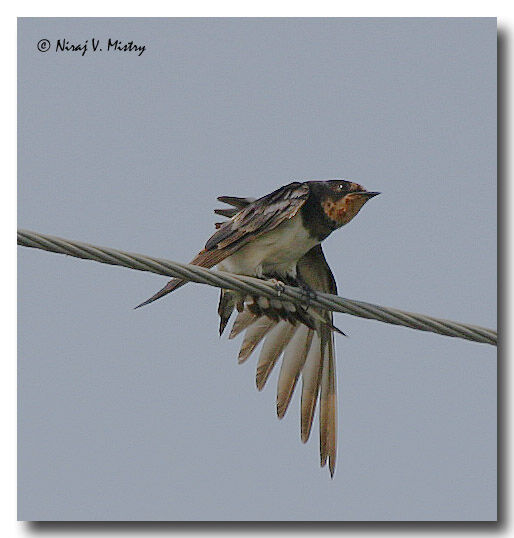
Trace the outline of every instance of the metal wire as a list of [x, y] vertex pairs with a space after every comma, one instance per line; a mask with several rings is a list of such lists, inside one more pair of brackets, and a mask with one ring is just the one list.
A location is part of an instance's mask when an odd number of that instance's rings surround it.
[[113, 265], [118, 265], [137, 270], [151, 272], [171, 277], [179, 277], [190, 281], [228, 289], [232, 289], [255, 295], [261, 295], [281, 300], [289, 300], [296, 303], [308, 303], [313, 306], [406, 327], [493, 345], [497, 345], [497, 332], [486, 328], [404, 311], [318, 292], [315, 297], [306, 298], [304, 291], [287, 285], [281, 290], [271, 283], [260, 279], [211, 270], [192, 265], [152, 257], [55, 237], [26, 230], [18, 230], [18, 245], [30, 247]]

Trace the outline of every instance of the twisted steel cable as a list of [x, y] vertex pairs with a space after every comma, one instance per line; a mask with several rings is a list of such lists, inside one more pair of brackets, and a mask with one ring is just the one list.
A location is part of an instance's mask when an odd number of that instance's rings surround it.
[[118, 265], [133, 269], [179, 278], [222, 288], [237, 290], [253, 295], [261, 295], [281, 300], [287, 300], [300, 304], [307, 304], [336, 312], [340, 312], [392, 324], [493, 345], [497, 345], [497, 332], [490, 329], [414, 313], [317, 292], [314, 297], [306, 298], [304, 290], [286, 285], [279, 288], [272, 283], [255, 278], [206, 269], [198, 266], [171, 261], [65, 239], [26, 230], [18, 230], [18, 245], [30, 247], [113, 265]]

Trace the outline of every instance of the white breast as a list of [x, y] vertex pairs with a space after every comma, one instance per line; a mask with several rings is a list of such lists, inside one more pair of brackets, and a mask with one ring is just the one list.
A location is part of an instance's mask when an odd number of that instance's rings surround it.
[[299, 213], [292, 218], [287, 220], [271, 231], [255, 239], [218, 264], [218, 269], [225, 271], [252, 276], [260, 276], [271, 273], [296, 274], [295, 267], [298, 260], [309, 250], [319, 242], [310, 235], [303, 225], [301, 216]]

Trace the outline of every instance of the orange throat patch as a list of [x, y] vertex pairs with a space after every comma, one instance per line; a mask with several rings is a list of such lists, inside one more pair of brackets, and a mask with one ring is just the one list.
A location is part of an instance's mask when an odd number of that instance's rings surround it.
[[352, 220], [357, 214], [367, 200], [367, 198], [362, 195], [349, 193], [338, 200], [327, 199], [321, 203], [322, 208], [328, 218], [333, 221], [339, 226], [343, 226]]

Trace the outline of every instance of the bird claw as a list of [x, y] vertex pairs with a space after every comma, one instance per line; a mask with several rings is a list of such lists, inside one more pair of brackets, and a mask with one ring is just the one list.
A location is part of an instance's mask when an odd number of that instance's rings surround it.
[[277, 279], [273, 278], [269, 280], [269, 281], [273, 286], [274, 287], [278, 297], [282, 296], [281, 295], [285, 290], [285, 284], [281, 281]]

